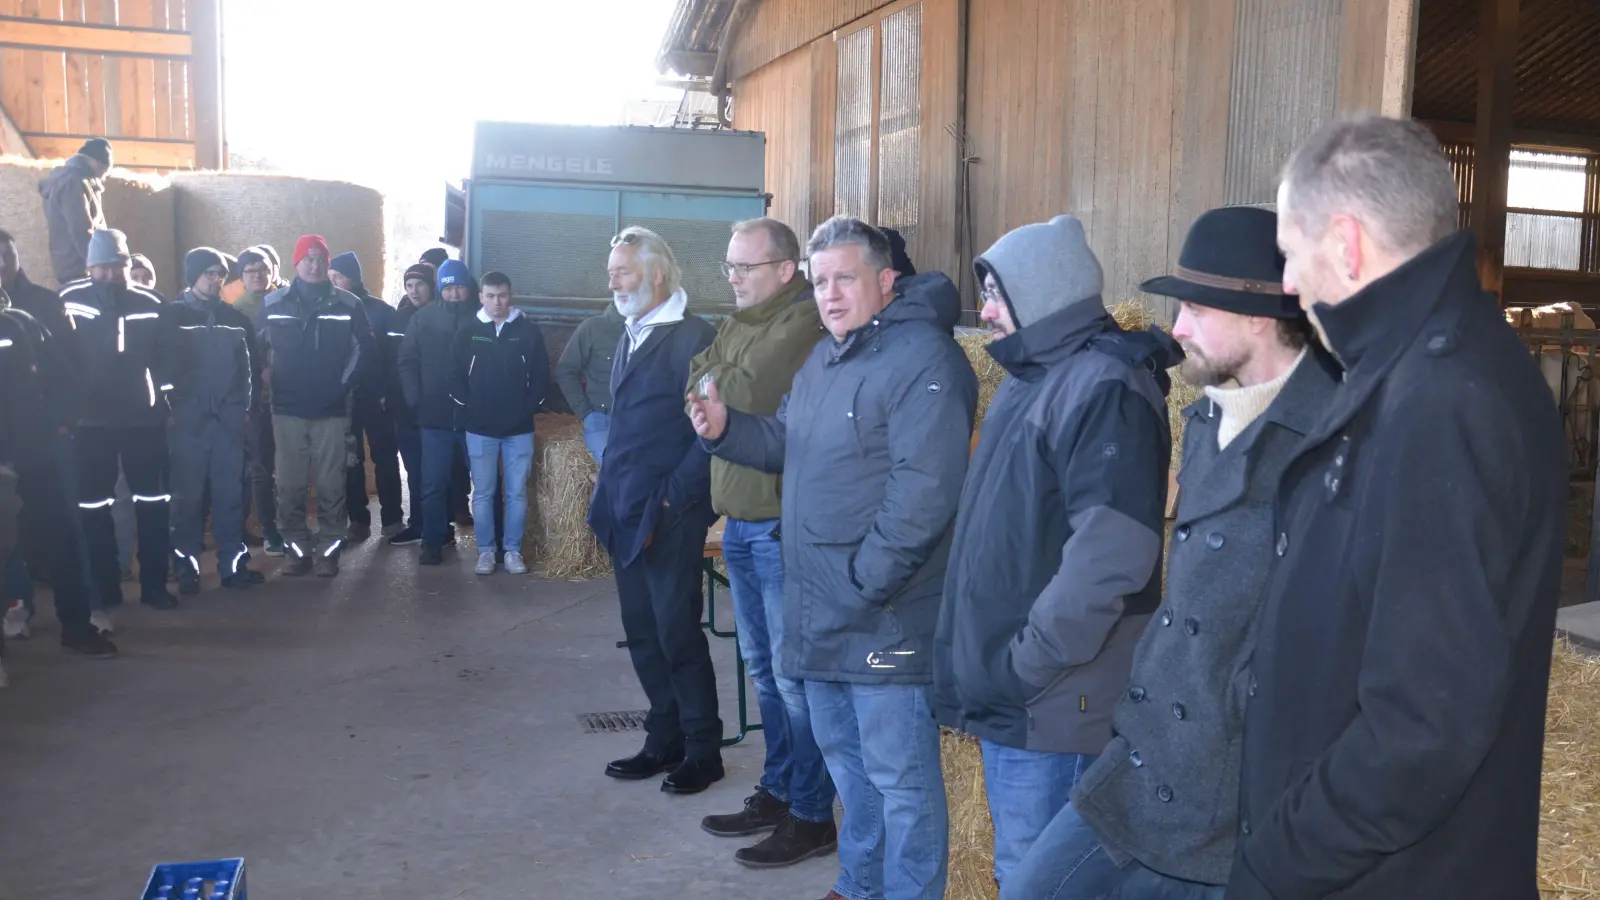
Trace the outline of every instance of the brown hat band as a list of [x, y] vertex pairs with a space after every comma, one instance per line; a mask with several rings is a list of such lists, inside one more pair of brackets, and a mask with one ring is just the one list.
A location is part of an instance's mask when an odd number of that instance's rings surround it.
[[1247, 293], [1282, 296], [1284, 293], [1281, 282], [1272, 282], [1250, 279], [1243, 279], [1209, 274], [1178, 266], [1175, 273], [1178, 279], [1201, 286]]

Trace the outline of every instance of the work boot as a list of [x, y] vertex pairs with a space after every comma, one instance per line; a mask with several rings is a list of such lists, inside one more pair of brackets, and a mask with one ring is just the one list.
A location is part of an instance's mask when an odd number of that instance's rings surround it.
[[115, 644], [103, 635], [91, 628], [81, 632], [63, 634], [61, 645], [64, 651], [92, 659], [110, 659], [118, 656], [118, 650]]
[[264, 538], [264, 547], [263, 551], [266, 556], [275, 558], [282, 557], [286, 554], [286, 549], [285, 542], [281, 535], [276, 532], [268, 532]]
[[442, 549], [439, 545], [425, 544], [422, 547], [419, 558], [419, 564], [425, 566], [438, 566], [442, 564]]
[[149, 608], [162, 611], [174, 610], [179, 608], [180, 604], [176, 596], [163, 589], [153, 593], [148, 593], [141, 597], [141, 603]]
[[291, 577], [301, 577], [311, 574], [313, 567], [313, 559], [309, 556], [296, 552], [291, 554], [289, 561], [281, 568], [281, 574]]
[[809, 822], [789, 814], [776, 828], [771, 835], [750, 847], [737, 850], [734, 857], [741, 865], [757, 869], [786, 867], [805, 860], [830, 854], [837, 850], [837, 833], [834, 821], [830, 818], [822, 822]]
[[413, 526], [406, 526], [395, 532], [388, 540], [388, 545], [396, 547], [414, 545], [422, 542], [422, 536], [420, 528]]
[[198, 572], [186, 562], [180, 565], [178, 577], [179, 587], [179, 593], [184, 596], [192, 596], [198, 594], [200, 590], [200, 577]]
[[759, 833], [776, 827], [789, 817], [789, 804], [776, 798], [765, 787], [757, 786], [756, 791], [745, 800], [743, 810], [735, 814], [706, 816], [702, 820], [702, 828], [706, 832], [719, 837], [740, 837]]
[[371, 528], [370, 523], [356, 523], [352, 522], [348, 527], [347, 534], [347, 538], [350, 542], [359, 543], [366, 541], [371, 535]]
[[314, 569], [315, 573], [318, 577], [329, 578], [336, 577], [339, 573], [339, 564], [340, 550], [336, 548], [318, 554], [315, 560]]
[[234, 573], [223, 578], [221, 583], [224, 588], [237, 589], [246, 589], [264, 583], [265, 577], [262, 573], [251, 570], [242, 564]]

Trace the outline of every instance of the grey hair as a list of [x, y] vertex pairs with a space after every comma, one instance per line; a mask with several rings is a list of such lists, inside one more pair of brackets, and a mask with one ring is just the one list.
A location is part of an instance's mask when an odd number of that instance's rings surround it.
[[876, 272], [892, 268], [892, 250], [887, 237], [878, 229], [855, 217], [834, 216], [817, 227], [808, 243], [807, 250], [808, 257], [813, 257], [820, 252], [840, 246], [857, 245], [865, 248], [866, 258]]
[[670, 293], [678, 291], [682, 283], [682, 271], [671, 248], [661, 236], [652, 230], [638, 226], [630, 226], [619, 232], [618, 239], [631, 236], [637, 239], [630, 243], [635, 249], [636, 257], [646, 271], [652, 273], [659, 272], [663, 274], [664, 287]]
[[765, 234], [780, 261], [799, 261], [801, 256], [799, 241], [795, 233], [787, 224], [770, 217], [762, 217], [738, 222], [732, 226], [732, 234], [739, 235], [760, 232]]
[[1452, 171], [1432, 132], [1418, 122], [1366, 114], [1332, 121], [1302, 142], [1282, 169], [1281, 179], [1287, 190], [1287, 210], [1279, 210], [1310, 237], [1320, 237], [1334, 213], [1345, 212], [1357, 215], [1379, 244], [1393, 253], [1415, 254], [1453, 233], [1459, 225], [1459, 193]]
[[1390, 119], [1368, 114], [1327, 123], [1297, 148], [1283, 167], [1283, 182], [1288, 188], [1288, 217], [1310, 237], [1320, 237], [1330, 218], [1340, 210], [1358, 214], [1381, 246], [1395, 253], [1418, 253], [1456, 231], [1461, 215], [1461, 199], [1455, 178], [1433, 132], [1411, 119]]

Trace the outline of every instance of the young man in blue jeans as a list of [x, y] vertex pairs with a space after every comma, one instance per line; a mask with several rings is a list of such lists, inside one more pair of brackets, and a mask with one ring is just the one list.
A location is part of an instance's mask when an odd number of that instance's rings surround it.
[[[748, 836], [773, 828], [771, 836], [734, 854], [737, 862], [755, 868], [781, 867], [835, 851], [837, 836], [832, 814], [833, 788], [812, 730], [801, 686], [774, 671], [775, 648], [781, 641], [782, 598], [785, 578], [778, 520], [781, 508], [778, 476], [716, 458], [711, 460], [711, 492], [714, 511], [727, 518], [722, 544], [732, 594], [740, 650], [756, 690], [767, 756], [761, 781], [738, 814], [706, 816], [701, 825], [708, 833], [726, 837]], [[688, 391], [697, 392], [701, 383], [715, 384], [724, 402], [743, 412], [762, 416], [775, 414], [795, 375], [823, 332], [808, 280], [799, 271], [800, 246], [791, 228], [771, 218], [736, 223], [722, 268], [733, 289], [737, 310], [724, 322], [713, 345], [692, 361]], [[793, 711], [786, 704], [785, 695], [795, 698]]]
[[534, 452], [533, 419], [543, 402], [549, 383], [549, 363], [540, 328], [512, 305], [513, 290], [509, 276], [497, 271], [485, 274], [480, 283], [480, 309], [474, 321], [456, 334], [452, 398], [462, 409], [471, 472], [473, 517], [479, 551], [476, 574], [489, 576], [496, 569], [494, 501], [502, 466], [504, 470], [504, 532], [498, 541], [507, 573], [524, 574], [528, 570], [520, 552], [527, 509], [527, 484]]

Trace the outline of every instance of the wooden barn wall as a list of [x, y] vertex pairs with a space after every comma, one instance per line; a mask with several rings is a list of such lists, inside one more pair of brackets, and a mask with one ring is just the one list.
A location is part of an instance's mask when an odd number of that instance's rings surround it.
[[1009, 229], [1065, 212], [1080, 218], [1105, 270], [1105, 298], [1108, 303], [1135, 294], [1138, 282], [1166, 271], [1170, 257], [1175, 104], [1183, 93], [1173, 74], [1181, 0], [1151, 0], [1124, 4], [1090, 0], [974, 0], [970, 17], [967, 126], [976, 161], [971, 170], [971, 204], [975, 252], [980, 252]]
[[[21, 132], [83, 136], [92, 135], [185, 141], [193, 139], [194, 127], [189, 62], [132, 58], [31, 49], [0, 48], [0, 96]], [[188, 29], [188, 0], [0, 0], [0, 15], [184, 31]]]
[[737, 79], [885, 5], [888, 0], [761, 0], [747, 16], [739, 31], [729, 62], [729, 74]]
[[769, 214], [790, 225], [803, 238], [816, 223], [811, 210], [812, 156], [811, 120], [813, 79], [812, 47], [804, 46], [735, 81], [733, 122], [736, 129], [765, 132], [766, 190], [773, 195]]

